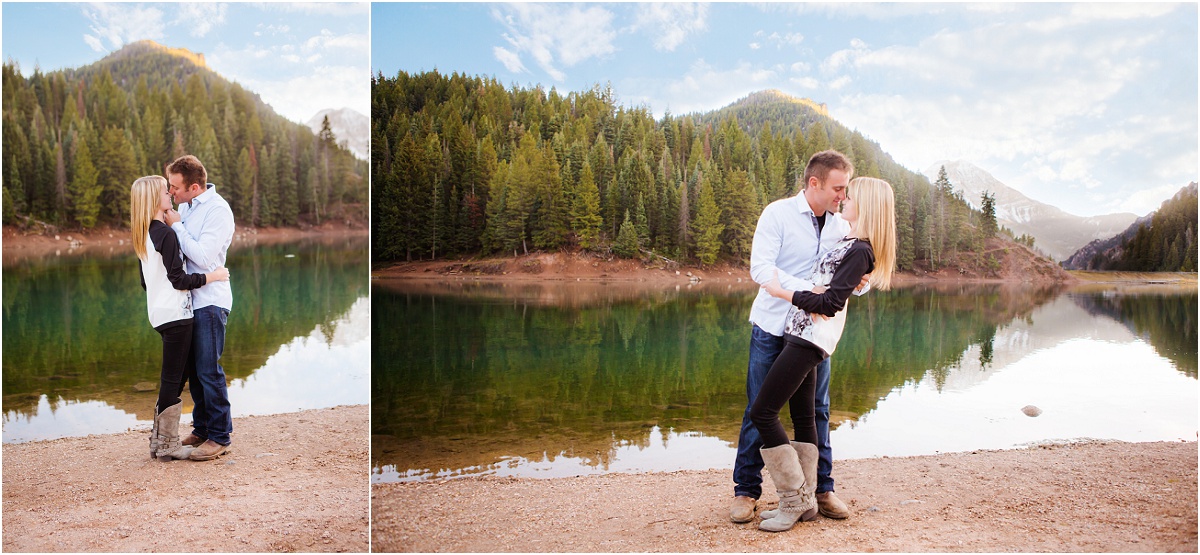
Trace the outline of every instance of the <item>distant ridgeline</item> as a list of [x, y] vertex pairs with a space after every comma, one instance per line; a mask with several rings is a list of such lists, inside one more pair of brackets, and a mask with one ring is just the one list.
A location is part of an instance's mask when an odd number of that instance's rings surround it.
[[881, 177], [893, 184], [897, 198], [900, 268], [937, 268], [968, 256], [982, 260], [983, 242], [996, 228], [955, 194], [948, 181], [933, 186], [926, 177], [898, 165], [878, 145], [830, 118], [821, 104], [772, 91], [759, 92], [714, 112], [654, 119], [647, 107], [620, 107], [610, 86], [562, 95], [556, 89], [504, 87], [495, 78], [431, 72], [372, 78], [372, 227], [374, 260], [411, 260], [451, 255], [524, 252], [575, 247], [633, 257], [644, 249], [684, 262], [748, 259], [757, 218], [765, 204], [797, 192], [810, 155], [832, 147], [852, 158], [858, 175]]
[[1162, 204], [1159, 210], [1139, 219], [1123, 232], [1109, 239], [1093, 241], [1079, 250], [1062, 264], [1065, 268], [1081, 270], [1152, 272], [1156, 271], [1177, 272], [1197, 272], [1197, 182], [1192, 182]]
[[275, 226], [311, 225], [356, 209], [362, 217], [368, 197], [365, 165], [339, 146], [331, 131], [314, 132], [277, 114], [255, 94], [207, 69], [202, 55], [141, 40], [85, 67], [42, 73], [38, 68], [26, 79], [10, 61], [3, 66], [3, 195], [5, 223], [34, 219], [57, 225], [90, 228], [98, 224], [128, 225], [129, 189], [135, 178], [162, 173], [169, 162], [182, 154], [194, 154], [206, 165], [208, 179], [231, 204], [238, 225]]

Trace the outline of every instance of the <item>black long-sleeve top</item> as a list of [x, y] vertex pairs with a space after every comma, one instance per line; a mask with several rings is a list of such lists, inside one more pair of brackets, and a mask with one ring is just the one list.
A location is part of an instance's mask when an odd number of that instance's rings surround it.
[[[184, 264], [177, 236], [173, 230], [163, 222], [156, 220], [152, 220], [148, 232], [155, 250], [161, 254], [167, 273], [167, 278], [176, 290], [191, 290], [205, 286], [207, 279], [205, 273], [198, 273], [188, 274], [184, 269]], [[144, 275], [139, 271], [139, 278], [142, 289], [147, 289]]]
[[[874, 269], [875, 257], [869, 241], [858, 239], [850, 247], [840, 260], [827, 261], [836, 265], [831, 280], [826, 291], [820, 294], [816, 294], [809, 291], [794, 291], [791, 304], [802, 310], [831, 317], [844, 308], [849, 297], [860, 284], [862, 276], [869, 273]], [[827, 263], [823, 259], [821, 263]]]

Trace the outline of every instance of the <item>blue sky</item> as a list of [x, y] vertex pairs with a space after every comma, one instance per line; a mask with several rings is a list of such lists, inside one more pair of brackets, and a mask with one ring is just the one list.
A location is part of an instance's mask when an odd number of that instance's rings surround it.
[[369, 115], [370, 3], [319, 4], [315, 3], [15, 3], [6, 1], [3, 5], [3, 60], [16, 60], [26, 76], [38, 64], [44, 72], [89, 64], [126, 44], [146, 39], [204, 54], [209, 68], [257, 93], [281, 115], [302, 124], [322, 109], [348, 107]]
[[611, 82], [621, 105], [647, 105], [657, 116], [714, 110], [754, 91], [772, 88], [827, 104], [833, 118], [873, 139], [908, 169], [921, 172], [941, 160], [968, 160], [1030, 197], [1082, 216], [1121, 212], [1146, 214], [1198, 175], [1197, 4], [897, 3], [874, 4], [624, 3], [397, 3], [372, 4], [372, 74], [437, 70], [494, 76], [505, 84], [554, 86], [563, 93]]

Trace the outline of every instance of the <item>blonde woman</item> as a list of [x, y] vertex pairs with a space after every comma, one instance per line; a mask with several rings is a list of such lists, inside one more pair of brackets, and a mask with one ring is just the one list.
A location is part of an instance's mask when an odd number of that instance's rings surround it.
[[163, 350], [159, 392], [150, 440], [151, 457], [163, 461], [188, 458], [192, 449], [181, 445], [178, 430], [182, 404], [180, 398], [184, 381], [184, 373], [192, 338], [192, 305], [189, 291], [210, 282], [228, 280], [228, 271], [223, 267], [206, 274], [187, 274], [184, 270], [184, 261], [175, 232], [164, 221], [164, 214], [173, 208], [167, 180], [159, 175], [138, 178], [131, 186], [130, 223], [134, 249], [139, 260], [141, 284], [147, 293], [147, 312], [151, 324], [162, 338]]
[[[815, 417], [815, 367], [834, 352], [845, 325], [845, 307], [850, 295], [866, 274], [872, 288], [888, 290], [895, 266], [896, 242], [893, 190], [889, 183], [880, 179], [860, 177], [850, 181], [841, 215], [851, 226], [850, 234], [820, 256], [810, 281], [816, 285], [813, 292], [783, 290], [777, 277], [763, 287], [769, 294], [792, 303], [783, 333], [787, 343], [770, 369], [750, 410], [750, 418], [758, 430], [763, 442], [761, 453], [780, 497], [779, 510], [764, 512], [759, 528], [768, 531], [787, 531], [798, 521], [814, 519], [817, 513], [816, 490], [818, 453]], [[778, 415], [785, 403], [789, 404], [796, 440], [790, 443]]]

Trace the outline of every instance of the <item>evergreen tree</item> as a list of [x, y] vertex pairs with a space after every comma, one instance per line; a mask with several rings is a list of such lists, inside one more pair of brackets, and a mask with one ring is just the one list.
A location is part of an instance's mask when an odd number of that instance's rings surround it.
[[637, 235], [639, 245], [647, 245], [650, 241], [650, 230], [644, 200], [644, 196], [639, 194], [637, 197], [637, 202], [635, 206], [635, 213], [634, 228]]
[[560, 170], [554, 150], [548, 146], [535, 157], [534, 176], [536, 184], [536, 210], [535, 217], [536, 225], [532, 231], [532, 237], [535, 248], [552, 249], [559, 247], [563, 242], [569, 230], [569, 206], [560, 175]]
[[125, 222], [129, 220], [129, 199], [131, 185], [140, 175], [134, 153], [133, 146], [127, 139], [125, 133], [115, 126], [109, 126], [101, 135], [99, 160], [103, 161], [97, 167], [97, 180], [101, 190], [100, 202], [104, 216], [108, 221]]
[[679, 246], [679, 257], [682, 259], [688, 259], [690, 251], [689, 247], [692, 243], [692, 239], [690, 227], [691, 218], [690, 214], [689, 187], [687, 181], [681, 181], [679, 189], [679, 217], [677, 225], [677, 231], [678, 235], [677, 242]]
[[276, 157], [276, 171], [279, 202], [278, 212], [281, 225], [288, 226], [296, 226], [299, 222], [299, 200], [298, 181], [295, 174], [296, 165], [290, 146], [285, 146], [278, 150]]
[[728, 193], [721, 219], [724, 235], [724, 245], [727, 252], [738, 259], [749, 260], [754, 232], [761, 209], [757, 202], [757, 196], [746, 172], [739, 169], [730, 173], [727, 183]]
[[998, 228], [995, 207], [995, 195], [989, 191], [983, 191], [982, 196], [981, 208], [982, 216], [982, 231], [986, 239], [994, 236]]
[[[683, 262], [746, 259], [761, 206], [795, 192], [809, 156], [834, 144], [854, 160], [858, 175], [881, 176], [897, 189], [898, 258], [902, 268], [947, 265], [961, 249], [979, 249], [972, 224], [981, 220], [952, 189], [900, 167], [873, 142], [829, 118], [823, 106], [793, 99], [734, 106], [705, 114], [682, 116], [666, 115], [657, 122], [645, 107], [617, 107], [605, 87], [561, 96], [555, 89], [506, 87], [491, 78], [434, 72], [372, 79], [372, 173], [377, 176], [394, 176], [394, 182], [378, 179], [379, 185], [399, 189], [401, 181], [421, 184], [390, 206], [405, 207], [372, 214], [404, 219], [395, 225], [372, 225], [376, 245], [386, 237], [381, 232], [413, 226], [414, 235], [428, 234], [436, 218], [438, 255], [489, 252], [519, 253], [560, 247], [570, 241], [597, 246], [619, 234], [626, 212], [641, 247], [674, 254]], [[433, 152], [432, 137], [437, 135], [437, 167], [409, 167], [397, 173], [409, 143]], [[432, 242], [426, 241], [405, 256], [431, 256]], [[1178, 249], [1181, 241], [1157, 239], [1160, 249]], [[314, 146], [309, 151], [318, 170], [320, 154]], [[592, 185], [586, 184], [584, 168], [590, 167]], [[325, 207], [317, 204], [312, 210], [323, 214]]]
[[639, 247], [636, 229], [630, 218], [628, 211], [626, 211], [625, 217], [612, 249], [615, 254], [623, 258], [632, 258], [638, 256]]
[[599, 214], [600, 206], [599, 191], [595, 183], [594, 176], [590, 163], [585, 161], [583, 164], [572, 211], [572, 226], [578, 238], [580, 246], [589, 250], [595, 249], [599, 244], [602, 219]]
[[692, 224], [692, 233], [695, 238], [695, 246], [694, 250], [697, 258], [705, 265], [712, 265], [717, 260], [722, 244], [720, 238], [725, 226], [720, 223], [721, 211], [716, 202], [710, 183], [706, 176], [700, 175], [697, 215]]
[[98, 172], [92, 161], [89, 147], [86, 140], [80, 140], [74, 157], [73, 174], [69, 189], [73, 210], [72, 215], [75, 221], [85, 228], [91, 228], [95, 226], [100, 210], [100, 197], [102, 190], [98, 185]]
[[3, 225], [11, 225], [17, 222], [17, 216], [12, 195], [10, 194], [9, 189], [5, 186], [2, 190], [2, 201], [3, 221]]

